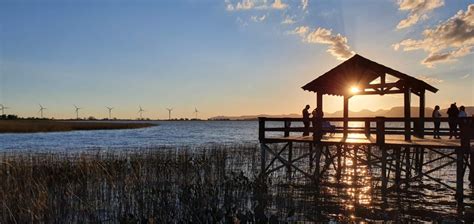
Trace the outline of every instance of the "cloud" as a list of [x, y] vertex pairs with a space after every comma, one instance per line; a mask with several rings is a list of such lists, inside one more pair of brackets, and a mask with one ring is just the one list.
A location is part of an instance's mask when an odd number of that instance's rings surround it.
[[435, 77], [424, 75], [418, 75], [417, 78], [426, 82], [430, 84], [439, 84], [444, 82], [444, 80], [440, 79], [439, 79]]
[[256, 10], [271, 9], [282, 10], [288, 7], [288, 4], [286, 4], [280, 0], [274, 0], [273, 3], [269, 3], [268, 0], [237, 0], [239, 1], [233, 3], [231, 0], [227, 0], [225, 1], [226, 5], [226, 10], [229, 11], [247, 10], [251, 10], [255, 9]]
[[350, 50], [350, 48], [347, 42], [347, 38], [339, 34], [333, 35], [331, 30], [319, 27], [313, 31], [310, 31], [309, 27], [305, 26], [300, 26], [294, 30], [289, 33], [298, 35], [302, 37], [303, 41], [307, 43], [322, 44], [329, 45], [327, 52], [334, 56], [339, 60], [344, 60], [349, 58], [354, 55], [354, 52]]
[[301, 0], [301, 7], [304, 12], [308, 7], [309, 5], [309, 0]]
[[469, 75], [471, 74], [466, 74], [466, 75], [460, 77], [460, 79], [466, 79], [471, 76]]
[[281, 9], [279, 10], [284, 9], [288, 7], [288, 5], [284, 3], [283, 4], [281, 0], [275, 0], [273, 4], [270, 6], [275, 9]]
[[447, 20], [440, 23], [433, 28], [425, 29], [422, 34], [424, 38], [417, 40], [411, 39], [407, 39], [393, 45], [394, 50], [404, 49], [404, 51], [423, 50], [430, 54], [421, 62], [428, 67], [432, 67], [437, 63], [442, 63], [456, 60], [473, 52], [474, 44], [474, 3], [468, 6], [467, 11], [460, 10], [452, 17]]
[[290, 25], [295, 23], [294, 19], [291, 17], [287, 15], [283, 21], [280, 23], [284, 24], [288, 24]]
[[397, 26], [397, 29], [401, 29], [409, 27], [415, 24], [421, 20], [424, 20], [428, 18], [428, 13], [444, 5], [444, 0], [399, 0], [398, 3], [400, 11], [409, 11], [409, 14], [407, 18], [400, 21]]
[[298, 27], [297, 27], [292, 31], [287, 32], [290, 34], [297, 35], [298, 35], [304, 38], [309, 31], [309, 27], [307, 26], [300, 26]]
[[255, 22], [261, 22], [265, 20], [266, 19], [266, 15], [264, 15], [259, 17], [257, 16], [251, 16], [251, 20]]

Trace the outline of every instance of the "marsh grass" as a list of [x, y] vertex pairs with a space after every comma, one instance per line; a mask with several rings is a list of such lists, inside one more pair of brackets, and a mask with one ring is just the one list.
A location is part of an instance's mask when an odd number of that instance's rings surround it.
[[[201, 147], [181, 147], [173, 148], [165, 147], [122, 150], [112, 153], [103, 151], [76, 153], [0, 153], [0, 223], [239, 223], [270, 223], [303, 221], [320, 222], [338, 221], [343, 223], [348, 222], [378, 220], [396, 220], [410, 222], [414, 220], [437, 220], [447, 215], [430, 211], [440, 206], [439, 200], [407, 192], [393, 195], [389, 200], [389, 209], [382, 209], [376, 185], [367, 195], [372, 201], [367, 204], [356, 204], [352, 192], [365, 186], [331, 182], [331, 170], [318, 186], [296, 173], [291, 181], [286, 180], [287, 174], [285, 168], [273, 173], [265, 179], [259, 177], [259, 148], [255, 145], [210, 145]], [[295, 144], [295, 154], [305, 153], [304, 149]], [[373, 180], [370, 184], [379, 182]], [[308, 161], [301, 161], [302, 165]]]
[[[239, 160], [228, 161], [228, 155], [237, 148], [210, 147], [205, 149], [149, 149], [145, 151], [102, 154], [83, 153], [79, 155], [57, 154], [2, 154], [0, 162], [0, 200], [1, 204], [0, 223], [30, 223], [34, 222], [51, 223], [115, 222], [129, 223], [146, 222], [152, 223], [199, 222], [213, 223], [234, 216], [230, 214], [234, 208], [247, 208], [253, 186], [247, 174], [243, 173], [246, 169], [232, 170], [225, 166], [238, 166]], [[254, 149], [243, 147], [238, 147], [239, 154], [253, 153]], [[253, 168], [249, 165], [248, 170]]]

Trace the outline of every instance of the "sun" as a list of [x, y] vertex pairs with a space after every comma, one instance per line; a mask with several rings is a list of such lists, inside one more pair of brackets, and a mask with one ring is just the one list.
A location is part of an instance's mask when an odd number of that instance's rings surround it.
[[358, 87], [354, 86], [350, 88], [350, 92], [356, 94], [354, 93], [359, 93], [361, 91]]

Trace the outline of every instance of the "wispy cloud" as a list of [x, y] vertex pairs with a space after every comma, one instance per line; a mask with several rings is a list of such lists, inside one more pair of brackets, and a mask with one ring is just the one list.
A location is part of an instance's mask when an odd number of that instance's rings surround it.
[[295, 23], [295, 19], [294, 21], [293, 17], [287, 15], [283, 21], [280, 23], [284, 24], [288, 24], [290, 25]]
[[260, 17], [258, 16], [251, 16], [251, 20], [255, 22], [261, 22], [265, 20], [266, 19], [266, 15], [261, 16]]
[[226, 9], [229, 11], [248, 10], [260, 10], [269, 9], [282, 10], [288, 7], [288, 4], [285, 3], [281, 0], [275, 0], [271, 3], [266, 0], [241, 0], [235, 1], [227, 0], [225, 1], [226, 5]]
[[439, 84], [444, 82], [444, 80], [431, 76], [423, 75], [418, 75], [417, 78], [426, 82], [430, 84]]
[[347, 38], [339, 34], [333, 34], [332, 30], [319, 27], [311, 31], [309, 27], [305, 26], [301, 26], [290, 32], [293, 34], [299, 35], [305, 43], [322, 44], [329, 45], [327, 52], [334, 56], [339, 60], [344, 60], [354, 55], [354, 52], [350, 50], [348, 43]]
[[421, 62], [428, 67], [432, 67], [435, 63], [441, 63], [456, 60], [469, 54], [472, 53], [474, 46], [474, 3], [468, 6], [466, 11], [461, 10], [452, 17], [447, 20], [442, 22], [433, 28], [430, 28], [423, 31], [423, 39], [416, 40], [412, 39], [407, 39], [393, 45], [394, 49], [397, 50], [401, 48], [405, 51], [420, 50], [424, 50], [430, 54]]
[[470, 77], [470, 74], [466, 74], [466, 75], [460, 77], [460, 79], [466, 79]]
[[309, 4], [309, 0], [301, 0], [301, 7], [303, 11], [306, 11], [308, 8]]
[[444, 5], [444, 0], [399, 0], [398, 3], [400, 11], [409, 11], [408, 17], [400, 21], [397, 26], [397, 29], [401, 29], [409, 27], [415, 24], [421, 20], [428, 18], [428, 13]]

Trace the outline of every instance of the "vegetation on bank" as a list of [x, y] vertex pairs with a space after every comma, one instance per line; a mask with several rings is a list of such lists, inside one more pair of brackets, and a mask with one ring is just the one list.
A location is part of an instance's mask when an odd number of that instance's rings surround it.
[[66, 131], [87, 130], [100, 130], [123, 129], [132, 129], [149, 127], [154, 126], [154, 124], [146, 123], [116, 122], [84, 121], [66, 121], [44, 120], [0, 120], [0, 133], [21, 133], [44, 132], [62, 132]]

